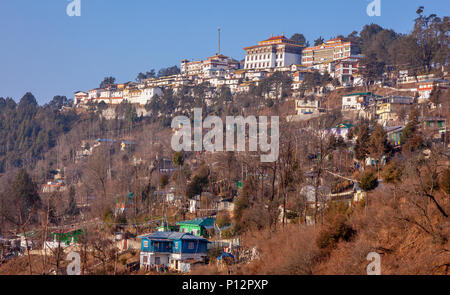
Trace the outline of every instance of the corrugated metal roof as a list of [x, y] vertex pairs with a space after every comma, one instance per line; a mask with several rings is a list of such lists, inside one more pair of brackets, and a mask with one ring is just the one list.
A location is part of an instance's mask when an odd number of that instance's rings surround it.
[[214, 224], [214, 219], [212, 218], [195, 218], [197, 219], [178, 222], [175, 224], [180, 225], [192, 225], [205, 226], [209, 226]]
[[189, 233], [175, 232], [156, 232], [152, 233], [139, 236], [137, 237], [140, 238], [147, 238], [153, 240], [157, 239], [159, 240], [163, 239], [164, 240], [202, 240], [207, 241], [207, 240], [201, 237], [195, 236]]

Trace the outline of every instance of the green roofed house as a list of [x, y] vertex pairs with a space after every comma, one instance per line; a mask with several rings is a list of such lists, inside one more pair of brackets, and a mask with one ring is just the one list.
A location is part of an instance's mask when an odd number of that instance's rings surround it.
[[69, 246], [72, 243], [77, 243], [79, 239], [82, 234], [82, 229], [71, 229], [67, 230], [60, 230], [52, 232], [53, 238], [55, 243], [57, 243], [61, 242], [61, 244], [65, 244], [65, 246]]
[[215, 219], [213, 218], [197, 218], [193, 220], [184, 221], [175, 223], [179, 226], [179, 231], [185, 233], [190, 233], [196, 236], [203, 236], [203, 237], [207, 236], [207, 229], [215, 228], [214, 227]]
[[179, 226], [177, 225], [169, 225], [168, 223], [164, 222], [160, 226], [156, 227], [156, 231], [161, 232], [178, 232], [179, 230]]

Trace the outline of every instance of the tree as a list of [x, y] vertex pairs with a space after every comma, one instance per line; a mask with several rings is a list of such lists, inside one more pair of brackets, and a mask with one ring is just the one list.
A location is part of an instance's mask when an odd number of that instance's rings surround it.
[[105, 77], [103, 81], [100, 83], [99, 87], [103, 89], [107, 87], [109, 85], [113, 85], [115, 83], [116, 79], [116, 78], [109, 76], [111, 77]]
[[155, 70], [154, 69], [150, 69], [152, 70], [148, 71], [145, 73], [140, 72], [137, 76], [136, 80], [137, 82], [141, 82], [146, 79], [155, 78], [156, 76]]
[[365, 160], [367, 156], [369, 153], [369, 149], [368, 145], [370, 136], [369, 133], [369, 128], [367, 124], [368, 123], [363, 123], [358, 126], [357, 127], [357, 137], [354, 148], [354, 153], [355, 157], [358, 161], [362, 161], [365, 166]]
[[388, 153], [390, 149], [390, 146], [387, 139], [387, 134], [383, 127], [381, 125], [377, 124], [376, 124], [374, 129], [371, 134], [369, 140], [368, 151], [371, 157], [372, 157], [377, 160], [377, 168], [379, 168], [379, 165], [382, 157]]
[[61, 96], [57, 95], [59, 96], [54, 96], [52, 100], [47, 104], [48, 107], [59, 110], [60, 109], [64, 106], [66, 106], [70, 105], [69, 101], [66, 96]]
[[25, 169], [21, 169], [12, 184], [13, 192], [13, 197], [16, 202], [20, 205], [20, 213], [19, 218], [24, 221], [28, 215], [29, 216], [34, 207], [36, 210], [40, 205], [41, 201], [40, 197], [37, 192], [37, 188], [35, 184], [28, 173]]
[[320, 36], [320, 37], [315, 40], [314, 42], [314, 46], [318, 46], [323, 44], [325, 40]]
[[311, 89], [315, 91], [316, 89], [316, 87], [320, 86], [322, 82], [322, 77], [320, 73], [318, 72], [311, 72], [313, 73], [307, 72], [309, 73], [305, 73], [304, 78], [303, 84], [307, 91]]
[[370, 191], [374, 189], [378, 186], [378, 180], [375, 174], [369, 171], [364, 173], [363, 174], [358, 184], [361, 189], [367, 192], [368, 191]]
[[358, 33], [357, 31], [353, 31], [345, 38], [352, 43], [355, 49], [354, 50], [353, 54], [360, 54], [361, 52], [361, 39], [358, 35]]
[[187, 197], [191, 199], [197, 195], [201, 194], [209, 182], [209, 175], [210, 173], [208, 167], [204, 166], [201, 166], [187, 187], [186, 193]]
[[137, 76], [136, 81], [140, 83], [141, 82], [145, 79], [146, 79], [146, 75], [144, 73], [140, 72]]
[[440, 187], [445, 193], [450, 194], [450, 169], [446, 169], [442, 174], [441, 176], [439, 185]]
[[431, 70], [433, 65], [438, 65], [444, 66], [448, 60], [448, 17], [444, 18], [444, 22], [435, 14], [431, 14], [428, 16], [423, 15], [424, 7], [420, 6], [416, 12], [418, 16], [415, 20], [414, 30], [411, 34], [417, 41], [419, 48], [423, 69], [427, 72]]
[[162, 174], [160, 177], [160, 188], [164, 189], [167, 185], [169, 182], [169, 176], [168, 178], [167, 174]]
[[3, 211], [2, 214], [7, 220], [17, 227], [18, 232], [22, 233], [25, 240], [29, 266], [29, 272], [32, 274], [31, 258], [27, 232], [26, 231], [27, 226], [34, 222], [37, 211], [41, 206], [41, 199], [37, 192], [37, 187], [26, 170], [23, 167], [18, 173], [12, 183], [11, 198], [8, 200], [12, 203], [8, 207], [16, 209], [9, 211]]
[[361, 59], [361, 71], [360, 71], [362, 75], [366, 80], [366, 85], [370, 85], [371, 82], [375, 82], [381, 79], [383, 76], [385, 65], [385, 63], [379, 60], [378, 59], [376, 53], [372, 52], [370, 54]]
[[291, 92], [292, 78], [284, 73], [278, 71], [269, 77], [261, 81], [257, 88], [258, 88], [257, 92], [264, 97], [269, 97], [270, 93], [274, 93], [277, 99], [280, 99], [287, 96]]
[[158, 77], [162, 77], [166, 76], [175, 75], [180, 73], [180, 70], [176, 65], [174, 66], [160, 69], [158, 73]]
[[69, 200], [65, 213], [70, 216], [75, 216], [79, 214], [79, 209], [76, 203], [75, 196], [76, 198], [76, 194], [75, 189], [72, 185], [70, 187], [69, 185], [69, 190], [68, 194]]
[[413, 109], [410, 114], [408, 123], [402, 131], [401, 135], [400, 140], [402, 147], [402, 151], [412, 152], [422, 146], [423, 141], [418, 129], [419, 122], [418, 119], [418, 114], [417, 109]]
[[223, 103], [227, 102], [232, 101], [232, 94], [230, 88], [227, 86], [222, 86], [220, 89], [220, 95], [219, 100]]
[[[178, 190], [181, 194], [182, 188], [182, 180], [183, 174], [182, 170], [184, 163], [184, 156], [182, 151], [178, 152], [175, 152], [172, 159], [174, 164], [177, 166], [178, 166], [177, 176], [178, 180]], [[187, 205], [187, 200], [184, 200], [185, 205], [184, 203], [182, 214], [183, 214], [183, 220], [185, 217], [185, 209]]]
[[306, 41], [306, 39], [303, 34], [299, 33], [296, 33], [292, 35], [290, 39], [296, 42], [297, 46], [298, 45], [309, 47], [309, 42]]
[[182, 152], [175, 152], [173, 156], [173, 161], [175, 165], [181, 167], [184, 163], [184, 156]]
[[390, 163], [385, 166], [382, 172], [382, 178], [385, 183], [393, 184], [395, 185], [400, 183], [403, 173], [403, 166], [402, 166], [396, 161], [391, 161]]

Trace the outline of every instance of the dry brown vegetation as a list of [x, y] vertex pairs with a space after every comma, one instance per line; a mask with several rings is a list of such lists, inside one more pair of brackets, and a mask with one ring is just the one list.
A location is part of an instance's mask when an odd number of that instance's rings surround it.
[[[440, 215], [433, 203], [428, 201], [424, 203], [424, 210], [429, 213], [422, 217], [408, 195], [393, 199], [392, 187], [385, 186], [370, 194], [370, 206], [366, 207], [361, 203], [348, 210], [345, 206], [336, 206], [334, 210], [327, 211], [323, 225], [309, 226], [291, 224], [278, 231], [264, 230], [247, 233], [243, 239], [246, 246], [257, 247], [261, 257], [245, 265], [235, 265], [230, 268], [232, 274], [290, 274], [365, 275], [368, 263], [367, 256], [371, 251], [381, 254], [381, 270], [384, 275], [400, 274], [405, 275], [424, 275], [435, 274], [446, 275], [450, 274], [450, 220]], [[323, 243], [321, 236], [331, 236], [330, 232], [345, 232], [346, 227], [354, 232], [346, 242], [342, 235], [329, 244]], [[436, 197], [444, 209], [448, 212], [450, 208], [449, 196], [439, 192]], [[208, 273], [226, 274], [226, 270], [219, 271], [214, 265], [197, 270], [195, 274]], [[433, 234], [428, 233], [421, 228], [428, 218], [434, 230]], [[403, 216], [410, 216], [408, 220]]]

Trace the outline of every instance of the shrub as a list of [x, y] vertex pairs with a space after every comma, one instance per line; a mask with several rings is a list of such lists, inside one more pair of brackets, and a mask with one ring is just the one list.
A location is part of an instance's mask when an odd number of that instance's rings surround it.
[[384, 181], [384, 182], [393, 184], [400, 183], [403, 172], [403, 167], [396, 162], [392, 161], [394, 162], [392, 162], [385, 166], [382, 172], [382, 177]]
[[335, 248], [338, 242], [342, 240], [347, 242], [351, 240], [356, 233], [356, 231], [348, 224], [347, 224], [345, 216], [341, 215], [338, 215], [329, 227], [320, 231], [316, 241], [317, 246], [322, 249], [326, 249], [326, 248], [330, 249]]
[[225, 229], [222, 232], [222, 238], [225, 239], [229, 239], [233, 237], [235, 235], [234, 232], [233, 228], [230, 227]]
[[445, 192], [449, 194], [450, 194], [450, 169], [446, 169], [443, 173], [440, 178], [440, 188]]
[[376, 176], [373, 172], [367, 172], [363, 174], [359, 183], [358, 184], [361, 189], [365, 191], [370, 191], [374, 189], [378, 186], [378, 180]]
[[123, 265], [126, 265], [127, 261], [127, 258], [123, 257], [120, 259], [120, 263]]

